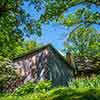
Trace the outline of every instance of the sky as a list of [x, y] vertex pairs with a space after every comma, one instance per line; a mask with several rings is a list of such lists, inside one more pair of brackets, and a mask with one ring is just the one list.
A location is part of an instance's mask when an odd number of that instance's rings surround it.
[[[66, 27], [65, 27], [62, 25], [55, 23], [52, 22], [48, 24], [43, 24], [42, 27], [42, 36], [41, 37], [33, 36], [30, 38], [33, 39], [39, 42], [40, 43], [45, 44], [43, 45], [50, 43], [57, 49], [60, 50], [62, 50], [64, 47], [63, 43], [65, 38], [64, 39], [64, 34], [65, 34], [67, 30]], [[39, 19], [40, 15], [41, 12], [41, 14], [45, 11], [40, 12], [40, 13], [36, 12], [33, 8], [33, 5], [29, 6], [28, 7], [28, 3], [25, 3], [23, 7], [28, 13], [30, 13], [31, 16], [37, 20]]]
[[[42, 25], [42, 36], [40, 37], [35, 36], [31, 37], [31, 39], [35, 39], [36, 40], [40, 43], [45, 44], [43, 45], [50, 43], [57, 49], [61, 51], [64, 49], [64, 40], [66, 39], [65, 36], [70, 30], [67, 29], [69, 28], [64, 27], [64, 26], [57, 23], [56, 23], [50, 22], [52, 23]], [[39, 19], [41, 13], [42, 15], [44, 11], [43, 10], [40, 12], [39, 13], [37, 12], [33, 9], [33, 5], [29, 6], [28, 7], [28, 3], [25, 3], [23, 7], [23, 9], [24, 7], [26, 11], [30, 13], [31, 16], [37, 20]], [[70, 13], [72, 13], [79, 7], [83, 5], [79, 5], [75, 7], [73, 7], [63, 14], [66, 16]], [[96, 11], [100, 12], [100, 7], [96, 7], [95, 5], [92, 5], [91, 9], [95, 12]], [[100, 32], [100, 27], [99, 26], [95, 26], [97, 30], [98, 28], [99, 30]]]

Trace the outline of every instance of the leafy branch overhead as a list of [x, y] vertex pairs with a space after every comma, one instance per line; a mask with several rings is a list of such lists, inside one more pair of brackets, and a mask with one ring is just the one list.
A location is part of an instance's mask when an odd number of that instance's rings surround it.
[[[100, 7], [100, 1], [98, 0], [0, 0], [0, 46], [1, 44], [0, 52], [6, 52], [6, 54], [2, 56], [6, 56], [8, 53], [9, 52], [12, 50], [12, 51], [13, 55], [15, 54], [15, 50], [13, 50], [12, 49], [14, 48], [21, 43], [21, 42], [24, 38], [22, 37], [29, 37], [34, 34], [40, 36], [42, 35], [42, 28], [41, 26], [46, 23], [52, 21], [54, 21], [64, 25], [68, 27], [73, 27], [71, 31], [73, 31], [70, 33], [73, 33], [84, 25], [84, 27], [89, 27], [95, 25], [99, 25], [100, 27], [100, 12], [91, 10], [92, 6]], [[69, 11], [69, 8], [71, 8], [75, 7], [77, 8], [74, 9], [76, 9], [74, 13], [70, 13], [66, 18], [64, 15], [64, 13]], [[29, 8], [30, 6], [33, 8], [31, 15], [30, 13], [30, 12], [26, 10], [25, 5], [27, 4]], [[37, 13], [39, 14], [38, 18], [34, 18], [34, 14], [32, 15], [35, 11]], [[12, 55], [11, 53], [10, 57]], [[2, 55], [1, 53], [0, 55]]]
[[59, 20], [60, 20], [61, 23], [70, 27], [71, 26], [79, 24], [79, 25], [82, 24], [86, 25], [87, 27], [94, 24], [100, 25], [100, 21], [99, 23], [100, 18], [100, 14], [98, 12], [94, 12], [91, 10], [85, 7], [82, 7], [77, 9], [76, 8], [75, 13], [70, 14], [66, 17], [68, 18], [64, 17], [64, 15], [60, 16]]
[[[17, 31], [23, 33], [23, 35], [25, 31], [26, 31], [33, 34], [36, 33], [37, 35], [41, 35], [41, 24], [49, 20], [54, 20], [60, 16], [66, 11], [68, 11], [69, 8], [76, 6], [82, 4], [80, 5], [85, 5], [89, 7], [89, 6], [93, 4], [97, 6], [100, 6], [100, 1], [98, 0], [62, 0], [64, 1], [60, 0], [14, 0], [16, 1], [8, 0], [1, 0], [0, 3], [0, 17], [3, 16], [3, 18], [5, 14], [11, 15], [11, 16], [15, 17], [16, 22], [15, 22], [17, 26], [16, 26]], [[40, 13], [40, 17], [37, 22], [30, 14], [30, 13], [25, 10], [25, 8], [23, 8], [23, 4], [24, 6], [27, 2], [28, 6], [32, 5], [33, 8], [38, 12], [40, 12], [41, 11], [45, 13], [41, 14]], [[97, 13], [93, 15], [92, 16], [92, 17], [96, 17], [100, 15]], [[24, 32], [21, 28], [18, 27], [19, 25], [23, 25]], [[81, 9], [82, 10], [77, 12], [80, 13], [84, 12], [85, 11]], [[89, 20], [88, 22], [92, 23], [93, 22]], [[45, 11], [42, 11], [43, 9]], [[95, 22], [96, 23], [94, 20], [93, 23]]]

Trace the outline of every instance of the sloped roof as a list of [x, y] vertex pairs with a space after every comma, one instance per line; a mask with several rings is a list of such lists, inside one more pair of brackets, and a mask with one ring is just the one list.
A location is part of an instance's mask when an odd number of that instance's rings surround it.
[[25, 57], [32, 54], [36, 54], [47, 48], [51, 48], [55, 54], [56, 53], [59, 57], [59, 58], [65, 62], [67, 66], [69, 66], [69, 69], [70, 67], [73, 71], [75, 69], [70, 65], [68, 64], [65, 58], [63, 57], [65, 56], [63, 56], [59, 53], [57, 49], [54, 48], [51, 44], [47, 44], [47, 45], [40, 47], [30, 51], [30, 52], [24, 54], [17, 57], [12, 60], [15, 61], [17, 60]]

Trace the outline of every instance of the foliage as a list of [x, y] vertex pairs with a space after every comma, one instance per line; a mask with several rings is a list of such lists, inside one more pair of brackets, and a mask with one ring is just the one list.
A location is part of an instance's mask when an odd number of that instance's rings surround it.
[[34, 84], [34, 83], [30, 81], [31, 82], [25, 83], [27, 84], [20, 86], [22, 87], [17, 88], [15, 94], [18, 95], [26, 95], [26, 94], [34, 92], [34, 87], [35, 89], [36, 84]]
[[99, 58], [99, 48], [100, 50], [99, 45], [100, 45], [99, 42], [99, 36], [100, 36], [98, 32], [92, 27], [87, 27], [89, 28], [83, 27], [76, 29], [75, 31], [70, 34], [69, 35], [67, 39], [67, 42], [65, 42], [65, 48], [66, 46], [69, 50], [73, 51], [73, 53], [79, 56], [98, 56]]
[[[28, 33], [40, 35], [39, 36], [41, 35], [41, 24], [51, 20], [54, 20], [61, 16], [62, 14], [70, 8], [81, 4], [90, 7], [90, 5], [95, 4], [93, 5], [100, 6], [100, 4], [99, 0], [70, 0], [70, 3], [69, 0], [62, 0], [64, 1], [58, 0], [47, 0], [49, 1], [45, 0], [14, 0], [16, 1], [8, 0], [1, 0], [0, 5], [0, 16], [1, 18], [3, 15], [3, 19], [7, 16], [11, 15], [13, 18], [13, 15], [15, 20], [16, 20], [15, 24], [17, 32], [22, 33], [23, 35], [27, 35], [27, 34], [30, 35]], [[28, 6], [32, 6], [35, 10], [36, 11], [40, 13], [40, 17], [37, 20], [32, 17], [28, 11], [27, 13], [27, 10], [23, 7], [26, 3]], [[99, 13], [97, 12], [96, 16], [94, 13], [93, 18], [91, 15], [92, 20], [95, 20], [98, 16], [99, 18]], [[24, 27], [22, 28], [18, 27], [21, 25]], [[10, 22], [11, 21], [11, 17], [9, 17]], [[41, 15], [41, 11], [45, 11], [42, 13]], [[94, 23], [94, 21], [93, 21], [89, 23]], [[4, 22], [6, 23], [5, 19]], [[10, 24], [7, 25], [11, 26]], [[88, 12], [87, 14], [89, 15]], [[27, 33], [26, 34], [25, 34], [23, 33]], [[81, 12], [83, 12], [82, 10]], [[6, 14], [8, 15], [5, 15]]]
[[51, 82], [49, 81], [41, 81], [37, 83], [32, 83], [34, 82], [30, 81], [20, 87], [16, 89], [16, 90], [15, 94], [18, 95], [25, 95], [29, 93], [38, 92], [43, 93], [49, 90], [50, 90], [51, 86]]
[[93, 89], [87, 89], [89, 88], [84, 89], [82, 88], [72, 89], [64, 87], [63, 88], [59, 88], [53, 89], [46, 94], [48, 94], [46, 98], [46, 99], [43, 100], [68, 100], [66, 99], [70, 100], [74, 100], [72, 99], [77, 100], [90, 100], [88, 99], [94, 100], [99, 99], [100, 95], [99, 97], [99, 92], [96, 92], [99, 90]]
[[42, 44], [37, 43], [36, 41], [30, 40], [26, 40], [24, 41], [19, 45], [15, 47], [15, 51], [17, 51], [15, 53], [16, 57], [20, 55], [22, 55], [31, 51], [41, 46]]
[[[0, 3], [0, 18], [3, 20], [0, 20], [1, 29], [9, 33], [7, 34], [10, 34], [11, 32], [10, 33], [8, 31], [13, 31], [13, 34], [16, 34], [16, 32], [22, 35], [26, 35], [24, 34], [27, 29], [27, 34], [30, 35], [30, 33], [33, 34], [37, 33], [35, 34], [40, 35], [40, 32], [37, 30], [39, 30], [39, 26], [36, 20], [32, 19], [33, 18], [29, 15], [31, 14], [28, 14], [26, 10], [22, 9], [24, 8], [22, 7], [27, 0], [13, 0], [15, 1], [9, 0], [1, 0]], [[20, 28], [20, 25], [24, 25], [23, 26], [24, 31]], [[32, 4], [32, 1], [30, 0], [31, 2]], [[35, 28], [38, 27], [38, 29]], [[5, 25], [6, 27], [3, 26]], [[32, 32], [30, 31], [33, 30]], [[8, 26], [8, 30], [7, 28]], [[9, 28], [10, 26], [10, 30]]]
[[[45, 0], [40, 0], [36, 2], [36, 0], [33, 1], [33, 2], [36, 6], [38, 9], [38, 10], [42, 7], [40, 6], [44, 7], [45, 11], [43, 15], [42, 14], [41, 18], [43, 21], [54, 20], [58, 18], [60, 17], [58, 16], [61, 16], [66, 10], [67, 12], [69, 8], [79, 5], [85, 5], [89, 7], [93, 4], [97, 6], [100, 6], [100, 4], [99, 0], [61, 0], [63, 1], [59, 0], [52, 0], [54, 1], [50, 0], [49, 1]], [[42, 6], [43, 5], [45, 6]]]
[[[32, 50], [41, 46], [42, 45], [36, 42], [37, 41], [29, 40], [24, 40], [26, 41], [22, 41], [22, 42], [18, 44], [19, 43], [15, 44], [12, 43], [7, 46], [8, 47], [3, 48], [1, 47], [0, 55], [4, 57], [10, 58], [11, 59], [15, 58], [20, 55], [22, 55], [26, 53], [31, 51]], [[7, 43], [5, 45], [5, 42], [3, 43], [6, 47]], [[8, 46], [11, 45], [11, 48]], [[6, 50], [6, 48], [7, 48], [7, 49]]]
[[[11, 22], [8, 20], [10, 18], [6, 19], [8, 18], [1, 19], [4, 17], [1, 18], [0, 16], [0, 27], [1, 25], [0, 30], [0, 56], [9, 57], [13, 57], [15, 52], [14, 49], [18, 44], [21, 40], [20, 35], [18, 33], [12, 32], [12, 26], [6, 25], [9, 24], [11, 25], [15, 23]], [[6, 23], [5, 25], [4, 21], [5, 19]], [[11, 21], [14, 21], [12, 18]], [[7, 22], [8, 21], [8, 24]]]
[[[8, 56], [9, 57], [14, 56], [16, 51], [14, 48], [22, 41], [23, 37], [23, 36], [28, 37], [29, 37], [32, 35], [37, 34], [39, 37], [41, 34], [41, 26], [42, 24], [47, 22], [54, 21], [60, 22], [66, 26], [73, 26], [73, 25], [77, 26], [76, 24], [80, 25], [81, 24], [88, 26], [95, 24], [99, 25], [100, 16], [99, 12], [92, 12], [91, 7], [92, 3], [93, 4], [97, 7], [100, 6], [100, 4], [99, 0], [61, 0], [23, 0], [13, 0], [15, 1], [9, 0], [1, 0], [0, 3], [0, 46], [1, 44], [0, 51], [0, 55], [4, 56], [4, 57]], [[86, 7], [81, 7], [81, 9], [77, 8], [75, 14], [71, 14], [67, 17], [69, 18], [64, 18], [63, 13], [66, 11], [68, 11], [68, 9], [76, 6], [81, 4], [85, 6]], [[32, 6], [34, 10], [35, 10], [37, 14], [38, 12], [40, 17], [37, 19], [36, 19], [28, 12], [24, 6], [27, 4], [29, 8], [29, 6]], [[92, 47], [94, 46], [98, 44], [99, 43], [95, 43]], [[40, 13], [43, 12], [42, 14]], [[10, 54], [8, 53], [11, 52]]]
[[32, 33], [28, 32], [25, 32], [25, 30], [21, 30], [21, 29], [24, 25], [22, 24], [26, 24], [25, 25], [28, 29], [26, 30], [31, 31], [29, 22], [27, 21], [30, 21], [25, 19], [28, 19], [28, 14], [27, 16], [25, 11], [24, 13], [24, 10], [22, 8], [22, 2], [25, 2], [25, 0], [0, 0], [0, 56], [11, 58], [15, 57], [16, 50], [14, 49], [18, 46], [22, 44], [21, 43], [23, 40], [24, 39], [23, 36], [27, 37], [30, 36], [33, 33], [38, 35], [40, 34], [39, 31], [37, 33], [34, 31], [40, 30], [38, 28], [37, 30], [36, 27], [37, 23], [35, 20], [34, 22], [32, 21], [35, 24], [33, 25], [32, 25], [34, 29], [33, 28], [34, 32], [31, 32]]
[[66, 25], [70, 27], [73, 27], [74, 26], [73, 30], [70, 32], [65, 42], [65, 47], [66, 47], [71, 50], [75, 53], [79, 55], [85, 56], [85, 55], [89, 56], [93, 55], [91, 56], [99, 56], [99, 48], [100, 50], [99, 45], [100, 47], [99, 41], [100, 33], [94, 28], [96, 27], [92, 25], [96, 24], [100, 24], [97, 22], [99, 22], [100, 14], [97, 13], [99, 12], [94, 12], [91, 10], [87, 8], [82, 7], [82, 8], [77, 9], [74, 14], [69, 14], [67, 18], [63, 18], [65, 17], [61, 18], [64, 20], [62, 22]]
[[13, 54], [14, 56], [14, 49], [12, 48], [15, 48], [17, 44], [21, 41], [21, 35], [17, 32], [15, 30], [16, 26], [15, 25], [16, 21], [16, 17], [14, 11], [15, 13], [15, 4], [14, 0], [0, 0], [0, 56], [8, 57], [12, 57]]
[[3, 100], [74, 100], [72, 99], [77, 100], [99, 100], [100, 96], [100, 89], [91, 89], [85, 88], [87, 89], [82, 88], [72, 89], [64, 87], [60, 87], [62, 88], [55, 88], [51, 90], [46, 93], [33, 93], [22, 96], [10, 95], [11, 94], [7, 95], [0, 95], [0, 99]]
[[[52, 88], [51, 86], [51, 82], [49, 81], [41, 81], [41, 82], [37, 84], [35, 82], [33, 85], [33, 82], [29, 82], [21, 87], [18, 88], [15, 93], [11, 94], [12, 93], [8, 94], [0, 94], [0, 99], [3, 100], [24, 100], [22, 99], [27, 100], [67, 100], [65, 99], [72, 100], [72, 99], [79, 100], [99, 100], [100, 96], [100, 75], [99, 75], [93, 79], [87, 80], [86, 79], [74, 80], [73, 81], [70, 85], [69, 87], [60, 87]], [[44, 90], [45, 88], [45, 92]]]
[[67, 17], [63, 15], [59, 18], [62, 22], [63, 24], [69, 27], [74, 26], [72, 25], [76, 25], [74, 30], [80, 27], [81, 27], [82, 24], [86, 26], [87, 27], [91, 26], [91, 25], [95, 24], [99, 25], [100, 23], [99, 22], [100, 16], [99, 12], [95, 12], [92, 10], [90, 10], [92, 9], [86, 6], [81, 6], [81, 8], [76, 9], [73, 13], [69, 13]]
[[1, 55], [0, 58], [0, 92], [4, 90], [5, 89], [7, 85], [9, 85], [11, 81], [17, 78], [17, 77], [13, 64], [8, 58], [3, 58]]
[[49, 81], [43, 80], [45, 81], [41, 81], [36, 85], [35, 90], [35, 91], [40, 92], [45, 92], [51, 89], [52, 86], [51, 81]]
[[71, 82], [70, 85], [71, 88], [100, 88], [100, 75], [96, 76], [95, 78], [87, 79], [84, 78], [80, 79], [76, 79]]

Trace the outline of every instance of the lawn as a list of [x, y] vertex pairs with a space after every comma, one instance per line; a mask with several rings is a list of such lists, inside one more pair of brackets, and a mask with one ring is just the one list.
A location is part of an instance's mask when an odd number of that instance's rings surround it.
[[100, 100], [100, 90], [99, 88], [97, 89], [81, 88], [77, 88], [73, 89], [65, 87], [60, 87], [58, 88], [54, 88], [48, 91], [49, 92], [39, 93], [41, 92], [33, 93], [28, 93], [30, 94], [20, 96], [16, 95], [9, 94], [7, 95], [8, 94], [4, 95], [5, 94], [0, 95], [0, 100]]

